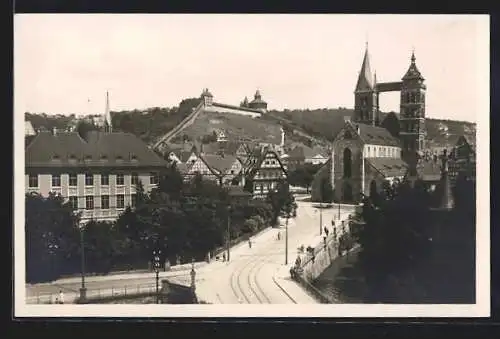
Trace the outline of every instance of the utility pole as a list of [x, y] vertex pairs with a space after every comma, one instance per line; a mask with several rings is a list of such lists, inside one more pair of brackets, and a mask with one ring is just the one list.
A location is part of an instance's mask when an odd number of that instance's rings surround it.
[[322, 205], [324, 198], [324, 182], [322, 182], [320, 188], [320, 209], [320, 220], [319, 224], [320, 232], [320, 237], [322, 234], [322, 209], [323, 205]]
[[230, 257], [230, 232], [231, 214], [231, 207], [229, 204], [227, 207], [228, 216], [227, 219], [227, 235], [226, 239], [227, 253], [227, 259], [229, 263]]
[[153, 263], [155, 272], [156, 284], [156, 302], [158, 305], [159, 301], [159, 277], [160, 261], [160, 257], [161, 251], [159, 250], [157, 251], [153, 251]]
[[322, 203], [321, 201], [320, 206], [320, 220], [319, 225], [320, 231], [320, 235], [322, 235], [322, 206], [323, 208]]
[[289, 217], [289, 213], [287, 210], [286, 218], [286, 222], [285, 227], [286, 229], [285, 234], [286, 232], [285, 243], [285, 265], [288, 265], [288, 225]]
[[82, 225], [80, 228], [80, 236], [81, 256], [81, 280], [80, 297], [80, 301], [85, 301], [86, 297], [85, 276], [85, 259], [84, 238], [84, 232], [85, 226]]

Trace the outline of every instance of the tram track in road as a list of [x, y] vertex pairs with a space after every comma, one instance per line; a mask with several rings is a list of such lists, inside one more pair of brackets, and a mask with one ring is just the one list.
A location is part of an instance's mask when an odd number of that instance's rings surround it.
[[[247, 278], [249, 286], [253, 293], [262, 305], [262, 303], [272, 304], [271, 303], [271, 301], [260, 285], [257, 280], [257, 276], [260, 271], [262, 268], [266, 263], [266, 261], [256, 260], [253, 261], [254, 265], [249, 270]], [[253, 283], [255, 286], [255, 290], [252, 286], [251, 280], [252, 281], [253, 279]], [[262, 298], [257, 295], [261, 294]], [[259, 257], [257, 257], [257, 259], [262, 259]]]

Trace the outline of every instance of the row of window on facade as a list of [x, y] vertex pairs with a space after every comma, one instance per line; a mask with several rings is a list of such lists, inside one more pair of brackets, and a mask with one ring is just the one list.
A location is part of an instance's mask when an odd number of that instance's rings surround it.
[[395, 158], [399, 156], [399, 149], [395, 147], [374, 146], [367, 146], [367, 152], [366, 156], [369, 157], [391, 157]]
[[275, 189], [276, 187], [276, 183], [274, 182], [270, 182], [272, 183], [255, 184], [254, 191], [257, 192], [264, 192]]
[[[125, 208], [125, 195], [119, 193], [116, 197], [116, 206], [110, 207], [110, 195], [100, 195], [100, 210], [106, 210], [112, 208], [121, 209]], [[95, 203], [96, 197], [92, 196], [85, 196], [85, 210], [92, 210], [96, 209]], [[69, 204], [73, 210], [79, 210], [78, 197], [74, 196], [69, 196]], [[136, 195], [132, 193], [131, 197], [130, 206], [136, 206]]]
[[[73, 154], [69, 154], [68, 158], [71, 162], [75, 162], [79, 160], [79, 158]], [[128, 159], [134, 162], [137, 162], [138, 160], [137, 156], [133, 154], [129, 154], [129, 155]], [[107, 162], [108, 160], [108, 156], [106, 155], [100, 155], [99, 160], [103, 162]], [[92, 161], [93, 157], [90, 155], [85, 155], [83, 158], [84, 161]], [[53, 161], [57, 161], [62, 160], [60, 156], [56, 154], [57, 155], [53, 155], [52, 159]], [[118, 162], [125, 160], [123, 159], [125, 158], [120, 155], [119, 155], [114, 158]]]
[[282, 174], [282, 172], [280, 171], [259, 171], [256, 176], [256, 177], [265, 179], [270, 178], [281, 178]]
[[[29, 174], [28, 184], [30, 188], [39, 188], [39, 179], [37, 174]], [[51, 176], [51, 187], [61, 187], [61, 174], [56, 174]], [[69, 174], [69, 180], [68, 187], [76, 187], [78, 182], [77, 174]], [[115, 185], [120, 186], [125, 184], [125, 178], [124, 174], [116, 174], [115, 178]], [[85, 186], [94, 186], [94, 174], [85, 174]], [[109, 186], [109, 182], [110, 182], [108, 174], [101, 174], [101, 178], [100, 182], [101, 186]], [[158, 174], [150, 174], [150, 184], [154, 185], [158, 183]], [[134, 173], [131, 176], [131, 184], [136, 186], [139, 182], [138, 174]]]

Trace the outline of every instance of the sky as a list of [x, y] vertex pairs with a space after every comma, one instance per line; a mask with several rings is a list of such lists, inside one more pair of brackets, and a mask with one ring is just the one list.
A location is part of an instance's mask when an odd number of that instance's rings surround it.
[[[482, 15], [386, 15], [302, 14], [288, 15], [262, 14], [258, 15], [240, 14], [17, 14], [14, 20], [14, 110], [17, 115], [26, 112], [54, 114], [100, 114], [105, 110], [105, 92], [109, 91], [111, 111], [177, 106], [182, 99], [199, 96], [204, 88], [209, 88], [216, 102], [238, 105], [246, 95], [250, 100], [258, 88], [270, 109], [289, 109], [353, 107], [355, 87], [367, 41], [372, 71], [376, 71], [378, 82], [400, 81], [409, 66], [411, 53], [415, 51], [417, 65], [427, 83], [426, 109], [427, 117], [475, 121], [478, 114], [484, 114], [484, 91], [489, 92], [489, 17]], [[381, 93], [380, 106], [382, 111], [399, 111], [399, 93]]]

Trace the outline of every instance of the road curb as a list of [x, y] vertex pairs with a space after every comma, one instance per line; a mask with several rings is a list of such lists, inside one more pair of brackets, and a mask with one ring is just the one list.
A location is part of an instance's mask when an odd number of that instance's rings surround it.
[[[298, 304], [296, 300], [287, 292], [285, 288], [278, 283], [276, 277], [276, 272], [272, 277], [273, 281], [280, 289], [294, 304]], [[281, 268], [281, 267], [276, 270], [278, 271], [283, 268]]]

